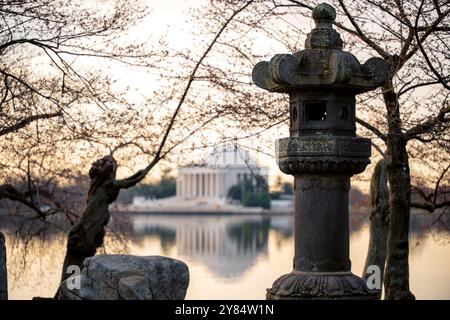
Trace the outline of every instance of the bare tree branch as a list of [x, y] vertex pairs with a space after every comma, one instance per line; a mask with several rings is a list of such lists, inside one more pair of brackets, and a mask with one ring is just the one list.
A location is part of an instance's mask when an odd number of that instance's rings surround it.
[[244, 5], [235, 11], [233, 13], [226, 21], [222, 26], [219, 31], [213, 39], [201, 57], [196, 64], [191, 74], [188, 82], [178, 103], [178, 104], [166, 129], [162, 140], [156, 153], [155, 158], [159, 160], [167, 139], [174, 124], [177, 116], [181, 108], [190, 89], [195, 77], [195, 74], [205, 58], [211, 50], [223, 32], [227, 27], [232, 20], [241, 12], [250, 5], [254, 1], [247, 1]]
[[[424, 1], [422, 0], [418, 9], [417, 16], [416, 16], [414, 32], [416, 39], [417, 44], [428, 66], [433, 73], [435, 75], [439, 82], [441, 84], [448, 90], [450, 90], [450, 86], [448, 83], [450, 80], [444, 78], [448, 78], [448, 76], [446, 77], [441, 75], [435, 68], [431, 62], [422, 44], [424, 42], [420, 39], [418, 31], [418, 25]], [[450, 13], [450, 10], [447, 10], [446, 13], [441, 14], [440, 19], [444, 19], [444, 17]]]
[[359, 26], [355, 20], [355, 16], [351, 15], [343, 1], [344, 0], [339, 0], [339, 3], [347, 17], [355, 29], [357, 31], [351, 31], [351, 29], [345, 28], [341, 28], [344, 27], [340, 24], [335, 22], [334, 24], [338, 26], [340, 28], [357, 36], [363, 41], [377, 52], [381, 56], [386, 59], [390, 59], [390, 55], [378, 45], [370, 39], [367, 35]]
[[365, 121], [358, 117], [356, 117], [356, 122], [358, 123], [375, 134], [376, 135], [381, 139], [385, 142], [387, 138], [385, 134], [382, 133], [379, 129]]
[[22, 119], [18, 122], [12, 125], [5, 128], [0, 129], [0, 136], [13, 132], [14, 132], [22, 128], [23, 128], [33, 122], [40, 119], [48, 119], [62, 116], [62, 115], [63, 114], [61, 112], [46, 114], [33, 115], [28, 117], [24, 119]]

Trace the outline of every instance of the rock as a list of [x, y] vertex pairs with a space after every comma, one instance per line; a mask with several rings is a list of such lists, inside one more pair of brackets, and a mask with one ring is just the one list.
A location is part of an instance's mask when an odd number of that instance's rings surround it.
[[0, 232], [0, 300], [7, 300], [8, 298], [7, 283], [7, 273], [6, 258], [6, 254], [5, 239], [4, 235]]
[[[59, 299], [67, 300], [181, 300], [185, 297], [189, 282], [189, 271], [187, 265], [181, 261], [161, 256], [103, 255], [98, 255], [84, 260], [84, 268], [79, 275], [74, 274], [60, 284]], [[78, 280], [79, 286], [75, 288]], [[78, 276], [79, 279], [73, 278]]]
[[152, 294], [149, 288], [149, 284], [146, 278], [141, 276], [129, 276], [131, 277], [122, 278], [119, 282], [119, 296], [125, 300], [153, 300]]

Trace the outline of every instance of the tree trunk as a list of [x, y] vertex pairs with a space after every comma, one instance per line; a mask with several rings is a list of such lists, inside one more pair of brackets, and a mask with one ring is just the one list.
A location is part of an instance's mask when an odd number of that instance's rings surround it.
[[[90, 197], [90, 201], [79, 222], [72, 227], [69, 233], [68, 237], [66, 253], [63, 265], [61, 277], [61, 283], [73, 274], [74, 270], [68, 267], [78, 267], [80, 272], [83, 268], [84, 259], [95, 255], [97, 250], [103, 243], [105, 232], [104, 228], [108, 222], [110, 216], [107, 208], [110, 202], [104, 198], [102, 193], [97, 193]], [[59, 287], [54, 298], [58, 300], [59, 294]], [[97, 198], [93, 200], [92, 198]]]
[[6, 251], [5, 240], [4, 236], [0, 231], [0, 300], [7, 300], [8, 298], [7, 278]]
[[406, 147], [407, 142], [401, 130], [401, 121], [400, 117], [399, 106], [392, 82], [391, 80], [383, 89], [383, 95], [387, 109], [388, 117], [388, 135], [386, 143], [387, 147], [387, 172], [390, 188], [390, 219], [388, 235], [388, 242], [387, 261], [385, 273], [385, 299], [415, 299], [414, 295], [409, 291], [409, 234], [410, 212], [410, 202], [411, 188], [409, 162]]
[[93, 218], [89, 216], [84, 216], [82, 221], [74, 226], [70, 231], [68, 237], [67, 250], [63, 266], [61, 278], [61, 282], [68, 278], [72, 274], [68, 271], [69, 266], [77, 266], [81, 271], [83, 268], [83, 263], [86, 258], [94, 256], [97, 250], [103, 243], [104, 233], [105, 235], [104, 227], [107, 223], [110, 215], [105, 215], [101, 224], [93, 223], [95, 224], [89, 224], [89, 220], [93, 221]]
[[[367, 268], [372, 265], [378, 266], [380, 270], [380, 284], [383, 283], [383, 278], [387, 252], [387, 242], [389, 222], [389, 192], [387, 182], [386, 164], [384, 159], [381, 159], [376, 166], [371, 181], [370, 191], [371, 201], [370, 224], [370, 236], [368, 252], [363, 273], [363, 279], [367, 280], [371, 275]], [[378, 290], [378, 299], [381, 299], [382, 289]]]
[[[80, 221], [72, 227], [69, 233], [67, 245], [67, 249], [62, 271], [61, 282], [68, 278], [74, 270], [68, 268], [72, 266], [78, 267], [80, 272], [83, 268], [83, 263], [86, 258], [94, 256], [98, 248], [103, 244], [105, 233], [105, 227], [109, 221], [110, 215], [108, 208], [117, 198], [121, 189], [126, 189], [135, 185], [143, 179], [154, 165], [156, 160], [151, 163], [144, 169], [125, 179], [115, 180], [116, 174], [117, 164], [112, 156], [105, 156], [92, 164], [89, 174], [91, 181], [91, 185], [88, 194], [86, 208], [83, 213]], [[58, 298], [59, 292], [58, 288], [55, 298]]]
[[[112, 201], [104, 196], [105, 191], [101, 191], [89, 196], [88, 205], [82, 216], [80, 221], [71, 228], [68, 236], [66, 256], [65, 257], [61, 278], [61, 282], [68, 278], [71, 274], [68, 270], [68, 266], [78, 266], [81, 271], [83, 268], [83, 263], [86, 258], [94, 256], [97, 250], [103, 243], [105, 232], [105, 227], [109, 220], [110, 215], [108, 210], [108, 206]], [[102, 188], [99, 190], [104, 190], [107, 188]]]

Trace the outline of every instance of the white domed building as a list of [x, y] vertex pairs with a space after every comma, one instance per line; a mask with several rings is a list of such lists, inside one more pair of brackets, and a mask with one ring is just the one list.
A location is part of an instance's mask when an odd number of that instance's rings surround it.
[[267, 184], [268, 180], [268, 172], [267, 168], [260, 168], [247, 151], [237, 145], [227, 144], [225, 145], [217, 146], [207, 159], [201, 164], [182, 167], [178, 169], [176, 189], [176, 196], [183, 199], [204, 198], [226, 198], [228, 191], [233, 185], [237, 185], [246, 180], [256, 185], [258, 179], [262, 178]]
[[136, 211], [169, 212], [180, 213], [191, 213], [200, 212], [204, 213], [227, 212], [233, 213], [246, 212], [260, 212], [264, 209], [257, 207], [244, 207], [240, 205], [232, 204], [228, 202], [227, 195], [230, 188], [245, 181], [250, 181], [255, 187], [257, 184], [257, 180], [268, 183], [268, 168], [264, 167], [259, 167], [254, 159], [250, 156], [249, 152], [237, 145], [229, 144], [225, 144], [216, 147], [201, 163], [196, 163], [178, 168], [176, 182], [176, 194], [174, 197], [159, 199], [149, 199], [142, 197], [135, 197], [132, 204], [127, 210]]

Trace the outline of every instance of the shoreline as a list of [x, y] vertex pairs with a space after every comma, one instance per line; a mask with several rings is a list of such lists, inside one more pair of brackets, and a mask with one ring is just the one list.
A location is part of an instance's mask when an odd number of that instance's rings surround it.
[[218, 211], [212, 210], [173, 210], [154, 210], [151, 209], [147, 210], [118, 210], [122, 212], [127, 212], [133, 215], [139, 216], [140, 215], [155, 215], [178, 216], [293, 216], [294, 211], [275, 211], [271, 210], [265, 211], [264, 210], [258, 211], [246, 211], [222, 210]]

